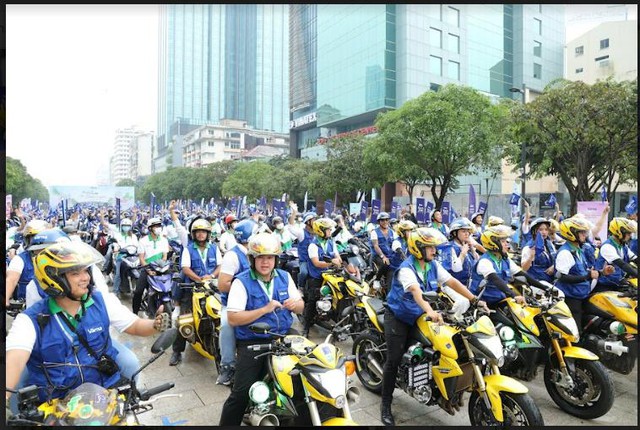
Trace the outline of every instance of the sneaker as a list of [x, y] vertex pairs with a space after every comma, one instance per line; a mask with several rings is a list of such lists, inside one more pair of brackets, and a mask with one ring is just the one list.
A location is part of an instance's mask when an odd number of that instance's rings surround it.
[[232, 382], [235, 371], [235, 368], [229, 365], [222, 365], [220, 369], [220, 373], [216, 381], [216, 384], [221, 385], [229, 386]]
[[178, 351], [174, 352], [173, 353], [170, 359], [169, 364], [171, 366], [175, 366], [179, 363], [180, 363], [182, 359], [181, 352], [176, 352]]

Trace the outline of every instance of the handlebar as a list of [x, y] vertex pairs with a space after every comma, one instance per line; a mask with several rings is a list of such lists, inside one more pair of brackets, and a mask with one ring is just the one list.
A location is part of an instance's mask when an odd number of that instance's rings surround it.
[[152, 396], [168, 390], [174, 387], [175, 383], [171, 382], [168, 382], [150, 389], [146, 390], [140, 392], [140, 399], [143, 400], [149, 400]]

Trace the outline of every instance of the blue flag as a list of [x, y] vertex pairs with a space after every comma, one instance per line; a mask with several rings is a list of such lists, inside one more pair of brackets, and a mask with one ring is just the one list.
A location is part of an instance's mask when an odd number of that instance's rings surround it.
[[456, 219], [460, 217], [459, 216], [453, 207], [452, 205], [450, 208], [451, 218], [450, 216], [451, 220], [452, 221]]
[[469, 185], [469, 199], [468, 212], [470, 217], [472, 215], [471, 214], [475, 213], [476, 209], [476, 198], [475, 191], [473, 185]]
[[554, 193], [553, 192], [545, 202], [545, 205], [553, 207], [556, 205], [557, 201]]
[[601, 201], [603, 202], [607, 201], [607, 192], [604, 184], [603, 183], [601, 194]]
[[116, 198], [115, 200], [116, 204], [116, 226], [120, 226], [121, 214], [121, 202], [120, 198]]
[[368, 206], [368, 202], [365, 200], [364, 200], [360, 202], [360, 206], [361, 204], [359, 219], [364, 222], [365, 220], [366, 222], [366, 218]]
[[381, 206], [381, 201], [378, 199], [372, 199], [371, 204], [372, 211], [371, 220], [372, 224], [377, 222], [377, 217], [380, 212]]
[[324, 216], [326, 217], [330, 217], [332, 212], [333, 212], [333, 201], [330, 199], [329, 199], [325, 201], [324, 210]]
[[450, 202], [444, 201], [443, 200], [441, 208], [442, 222], [444, 224], [449, 224], [451, 219], [451, 209]]
[[543, 252], [544, 250], [544, 240], [540, 232], [538, 231], [536, 234], [535, 245], [535, 249], [539, 252]]
[[632, 215], [636, 213], [637, 213], [638, 204], [637, 201], [637, 197], [633, 194], [630, 198], [629, 203], [625, 206], [625, 210], [628, 215]]
[[431, 213], [433, 212], [435, 206], [433, 202], [429, 201], [427, 201], [424, 210], [424, 222], [425, 224], [429, 222], [430, 222]]
[[425, 199], [423, 198], [416, 198], [416, 219], [418, 223], [425, 223]]

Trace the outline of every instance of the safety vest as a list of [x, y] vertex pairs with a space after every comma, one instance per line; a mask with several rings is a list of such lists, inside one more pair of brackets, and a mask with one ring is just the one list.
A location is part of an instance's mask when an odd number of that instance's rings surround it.
[[308, 245], [314, 240], [315, 236], [311, 233], [308, 232], [306, 228], [302, 231], [304, 231], [304, 237], [303, 241], [298, 244], [298, 257], [300, 263], [305, 262], [309, 262], [308, 249]]
[[16, 299], [24, 299], [26, 296], [26, 288], [28, 284], [34, 277], [34, 268], [32, 259], [28, 251], [25, 250], [17, 255], [23, 260], [24, 264], [18, 283], [16, 294]]
[[553, 283], [554, 277], [545, 273], [545, 270], [554, 265], [556, 253], [551, 242], [547, 239], [545, 239], [544, 246], [544, 250], [535, 247], [535, 240], [529, 240], [526, 245], [528, 247], [534, 252], [534, 260], [531, 266], [527, 271], [527, 273], [537, 280], [542, 280]]
[[[234, 252], [237, 256], [240, 266], [233, 279], [232, 280], [236, 278], [240, 274], [250, 269], [250, 263], [247, 256], [240, 248], [237, 243], [234, 247], [228, 250]], [[228, 296], [228, 292], [225, 293], [221, 292], [220, 295], [222, 305], [225, 306], [227, 305]]]
[[[404, 260], [400, 255], [399, 256], [397, 251], [393, 252], [393, 256], [390, 260], [390, 267], [395, 270], [395, 269], [399, 268], [402, 263]], [[404, 238], [400, 237], [398, 240], [400, 244], [402, 250], [405, 256], [409, 256], [408, 250], [408, 246], [406, 241]]]
[[[389, 229], [386, 237], [383, 233], [379, 226], [375, 230], [376, 235], [378, 239], [378, 245], [383, 253], [387, 258], [391, 259], [393, 254], [392, 249], [392, 245], [394, 238], [392, 230]], [[373, 253], [373, 243], [370, 239], [370, 248]]]
[[[484, 278], [483, 276], [477, 272], [477, 265], [484, 259], [489, 260], [492, 264], [495, 271], [500, 278], [506, 283], [510, 281], [510, 265], [508, 259], [501, 258], [498, 261], [487, 252], [483, 254], [475, 264], [472, 273], [472, 280], [469, 290], [475, 295], [479, 295], [479, 285]], [[490, 305], [497, 303], [506, 298], [505, 293], [491, 283], [488, 283], [481, 298], [485, 302]]]
[[[247, 293], [247, 299], [245, 310], [249, 311], [261, 308], [268, 304], [272, 299], [282, 303], [289, 298], [288, 285], [288, 273], [280, 269], [274, 269], [273, 279], [271, 280], [273, 292], [272, 296], [268, 297], [251, 270], [243, 272], [236, 277], [241, 281], [245, 288]], [[270, 326], [272, 331], [282, 335], [286, 334], [290, 328], [293, 322], [293, 317], [291, 312], [283, 307], [262, 316], [250, 324], [253, 324], [261, 322], [266, 323]], [[248, 327], [249, 325], [235, 326], [236, 340], [267, 339], [273, 336], [269, 334], [260, 334], [252, 332]]]
[[[598, 285], [609, 286], [617, 286], [624, 277], [626, 273], [619, 267], [613, 264], [614, 270], [613, 274], [607, 275], [600, 275], [598, 279]], [[602, 244], [611, 244], [618, 252], [619, 256], [622, 250], [622, 259], [625, 263], [629, 263], [629, 250], [628, 246], [618, 244], [611, 236]], [[604, 268], [606, 261], [600, 252], [600, 254], [596, 260], [595, 268], [600, 271]]]
[[[112, 376], [108, 376], [98, 371], [95, 367], [97, 360], [82, 344], [62, 319], [66, 317], [61, 313], [50, 315], [49, 300], [41, 300], [23, 312], [31, 319], [36, 332], [36, 340], [27, 365], [29, 373], [28, 385], [34, 384], [39, 387], [39, 400], [43, 402], [50, 398], [60, 398], [65, 396], [68, 391], [86, 382], [91, 382], [106, 388], [111, 386], [120, 380], [121, 376], [119, 371]], [[92, 292], [93, 304], [87, 307], [76, 328], [76, 332], [80, 334], [98, 356], [105, 353], [115, 360], [119, 352], [112, 344], [109, 332], [110, 321], [104, 300], [100, 292]]]
[[442, 256], [441, 261], [442, 266], [455, 278], [460, 281], [463, 285], [467, 286], [472, 273], [475, 261], [470, 251], [466, 254], [463, 263], [462, 270], [457, 272], [452, 269], [453, 258], [452, 251], [455, 252], [455, 256], [459, 256], [461, 252], [461, 248], [459, 244], [452, 240], [446, 244], [438, 247]]
[[413, 271], [417, 279], [420, 289], [424, 292], [433, 291], [437, 291], [438, 286], [437, 281], [437, 267], [435, 263], [431, 262], [426, 264], [431, 266], [426, 273], [426, 279], [421, 279], [415, 266], [418, 262], [412, 254], [400, 266], [394, 273], [392, 282], [391, 289], [387, 296], [387, 304], [395, 318], [409, 325], [413, 325], [420, 315], [425, 313], [415, 301], [411, 292], [405, 292], [403, 287], [398, 278], [399, 271], [404, 268], [408, 268]]
[[[318, 248], [318, 258], [322, 263], [324, 255], [332, 256], [334, 252], [334, 245], [333, 240], [326, 240], [326, 252], [323, 248], [320, 243], [318, 238], [316, 236], [312, 243], [316, 244]], [[309, 277], [316, 279], [322, 279], [322, 273], [328, 269], [326, 268], [320, 269], [311, 262], [309, 263], [308, 268]]]
[[[555, 285], [559, 289], [564, 292], [566, 297], [572, 298], [583, 299], [587, 297], [591, 291], [590, 284], [590, 280], [582, 281], [578, 283], [568, 283], [558, 280]], [[558, 252], [565, 250], [571, 252], [571, 253], [576, 263], [571, 268], [568, 275], [577, 276], [584, 276], [588, 274], [588, 267], [586, 257], [581, 249], [576, 250], [571, 244], [567, 242], [561, 246]]]

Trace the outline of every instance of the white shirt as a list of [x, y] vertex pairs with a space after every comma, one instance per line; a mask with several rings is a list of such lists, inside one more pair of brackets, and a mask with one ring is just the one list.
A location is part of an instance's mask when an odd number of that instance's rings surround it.
[[[402, 286], [405, 292], [408, 292], [410, 286], [414, 284], [419, 284], [418, 278], [416, 277], [415, 273], [412, 269], [407, 267], [402, 267], [398, 272], [398, 280]], [[432, 266], [431, 270], [437, 270], [437, 280], [439, 284], [443, 284], [450, 280], [452, 277], [447, 270], [442, 267], [438, 261], [431, 261]], [[420, 280], [424, 281], [423, 274], [419, 269], [418, 272], [418, 276]]]
[[299, 241], [297, 242], [302, 242], [304, 239], [304, 233], [305, 227], [306, 226], [302, 225], [299, 227], [295, 225], [291, 224], [287, 224], [286, 227], [291, 234]]
[[[376, 231], [377, 227], [373, 228], [375, 229], [370, 230], [370, 235], [369, 233], [370, 238], [372, 241], [374, 240], [378, 241], [382, 238], [379, 238]], [[389, 228], [387, 232], [388, 236], [390, 233], [391, 237], [391, 238], [395, 240], [397, 237], [397, 236], [394, 231]]]
[[287, 244], [289, 242], [293, 242], [296, 238], [290, 233], [288, 229], [284, 228], [280, 230], [276, 229], [275, 229], [272, 234], [280, 240], [281, 245]]
[[[611, 264], [615, 260], [619, 258], [624, 261], [624, 256], [622, 247], [618, 252], [615, 246], [609, 243], [604, 243], [600, 248], [599, 254], [605, 259], [607, 263]], [[636, 259], [636, 255], [628, 248], [628, 255], [630, 260]]]
[[144, 255], [145, 260], [148, 260], [152, 257], [159, 254], [168, 253], [169, 251], [169, 246], [167, 238], [163, 236], [161, 236], [155, 241], [150, 240], [148, 235], [142, 237], [139, 241], [138, 248], [138, 253]]
[[[228, 252], [223, 255], [221, 266], [220, 273], [224, 273], [228, 275], [233, 275], [237, 274], [240, 268], [240, 263], [237, 256], [236, 252]], [[246, 247], [239, 243], [239, 248], [246, 256], [247, 252]]]
[[[489, 259], [480, 259], [476, 266], [476, 272], [481, 275], [485, 278], [491, 274], [496, 272], [492, 263]], [[509, 272], [511, 276], [520, 271], [520, 267], [510, 258], [508, 259], [509, 265]]]
[[22, 272], [24, 268], [24, 262], [22, 258], [18, 256], [18, 253], [15, 254], [17, 255], [13, 258], [11, 260], [8, 267], [7, 266], [7, 271], [13, 271], [22, 274]]
[[138, 237], [134, 234], [124, 234], [117, 229], [113, 224], [109, 224], [109, 231], [111, 236], [115, 238], [120, 247], [123, 248], [129, 245], [133, 245], [138, 246]]
[[[191, 267], [191, 259], [189, 251], [187, 247], [184, 247], [182, 251], [181, 258], [181, 267]], [[219, 266], [223, 259], [219, 247], [216, 247], [216, 261]], [[199, 250], [198, 254], [203, 262], [203, 265], [207, 266], [205, 262], [206, 261], [202, 260], [202, 255], [199, 248], [197, 249]], [[205, 258], [208, 251], [209, 250], [205, 249]], [[215, 246], [210, 244], [209, 246]]]
[[[319, 253], [319, 249], [317, 244], [313, 242], [309, 244], [308, 249], [309, 260], [313, 259], [314, 258], [318, 258]], [[339, 252], [337, 251], [337, 247], [334, 242], [333, 245], [333, 250], [332, 256], [335, 257], [339, 256]], [[326, 247], [328, 247], [328, 245], [329, 241], [333, 242], [333, 238], [326, 242]]]
[[232, 231], [226, 231], [220, 235], [219, 242], [219, 246], [222, 253], [226, 255], [226, 252], [234, 247], [237, 243], [234, 235]]
[[[236, 312], [246, 310], [247, 294], [246, 288], [240, 280], [236, 278], [231, 285], [228, 297], [227, 306], [227, 311]], [[284, 272], [288, 279], [288, 293], [290, 298], [295, 299], [301, 299], [301, 296], [291, 276], [288, 272]], [[259, 280], [258, 281], [262, 288], [266, 296], [267, 292], [264, 281]], [[271, 294], [270, 298], [273, 298], [273, 294], [276, 288], [271, 288]]]
[[556, 256], [555, 265], [556, 271], [563, 274], [568, 275], [570, 270], [575, 264], [575, 260], [571, 252], [565, 249], [561, 249]]

